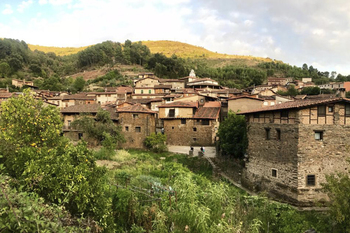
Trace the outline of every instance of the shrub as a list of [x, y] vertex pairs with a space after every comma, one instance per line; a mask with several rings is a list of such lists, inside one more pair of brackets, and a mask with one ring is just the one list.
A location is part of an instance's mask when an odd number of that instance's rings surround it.
[[167, 151], [167, 147], [165, 144], [167, 138], [165, 134], [161, 134], [151, 133], [151, 135], [147, 137], [146, 138], [144, 142], [146, 147], [152, 151], [157, 152], [162, 152]]

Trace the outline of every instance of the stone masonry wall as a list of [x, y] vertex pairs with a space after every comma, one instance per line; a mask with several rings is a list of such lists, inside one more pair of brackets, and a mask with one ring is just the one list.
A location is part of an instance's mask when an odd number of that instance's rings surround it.
[[218, 127], [218, 123], [214, 120], [210, 120], [210, 125], [202, 125], [194, 119], [186, 119], [186, 124], [181, 124], [181, 119], [177, 119], [171, 120], [164, 119], [164, 130], [167, 137], [167, 145], [192, 146], [213, 146], [215, 142], [216, 131]]
[[[139, 113], [134, 113], [138, 115], [134, 118], [132, 113], [119, 113], [120, 125], [121, 125], [123, 134], [126, 140], [126, 142], [122, 144], [122, 148], [144, 148], [144, 141], [146, 137], [155, 132], [155, 118], [153, 114]], [[140, 132], [137, 132], [136, 127], [140, 127]]]
[[[242, 184], [249, 189], [255, 191], [267, 191], [270, 196], [293, 203], [297, 202], [297, 178], [298, 174], [297, 171], [298, 133], [298, 126], [294, 124], [279, 124], [257, 123], [250, 123], [248, 133], [249, 143], [247, 152], [248, 156], [248, 161], [242, 177]], [[270, 139], [266, 139], [267, 130], [269, 129]], [[276, 172], [275, 177], [273, 175], [273, 168]], [[278, 134], [280, 134], [280, 139], [278, 139]]]

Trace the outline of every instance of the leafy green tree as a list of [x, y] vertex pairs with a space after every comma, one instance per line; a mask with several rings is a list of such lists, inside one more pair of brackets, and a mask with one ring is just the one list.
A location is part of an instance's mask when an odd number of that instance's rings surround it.
[[155, 152], [162, 152], [167, 151], [167, 148], [165, 143], [167, 138], [165, 134], [159, 134], [161, 133], [155, 134], [157, 133], [151, 133], [151, 135], [147, 136], [144, 142], [146, 147], [151, 150]]
[[318, 87], [304, 87], [301, 92], [301, 94], [306, 95], [316, 95], [320, 94], [320, 88]]
[[9, 76], [9, 74], [11, 70], [11, 68], [7, 62], [3, 62], [1, 63], [0, 64], [0, 74], [2, 78], [6, 77], [8, 74]]
[[73, 85], [74, 89], [79, 92], [83, 91], [86, 82], [83, 77], [79, 76], [81, 77], [77, 77], [74, 82]]
[[219, 140], [219, 144], [223, 154], [227, 155], [231, 155], [237, 158], [241, 158], [244, 156], [246, 149], [248, 145], [247, 132], [247, 127], [244, 115], [238, 115], [232, 111], [229, 111], [227, 118], [220, 124], [218, 131]]
[[322, 185], [324, 189], [330, 199], [330, 202], [328, 202], [330, 210], [330, 216], [333, 218], [337, 225], [335, 228], [339, 230], [336, 232], [350, 232], [350, 176], [349, 172], [345, 173], [341, 173], [333, 174], [326, 176], [326, 183]]
[[79, 130], [84, 131], [87, 135], [87, 139], [90, 143], [99, 145], [103, 145], [103, 142], [106, 138], [109, 142], [113, 143], [114, 147], [120, 142], [124, 142], [124, 136], [122, 135], [120, 127], [116, 126], [111, 119], [110, 114], [107, 110], [100, 109], [97, 113], [95, 117], [88, 115], [84, 115], [72, 122], [72, 127]]
[[87, 216], [93, 216], [99, 221], [103, 222], [103, 215], [108, 213], [108, 199], [104, 199], [105, 187], [104, 176], [105, 170], [96, 166], [93, 156], [91, 151], [87, 149], [86, 144], [82, 143], [75, 146], [68, 142], [68, 140], [60, 135], [62, 127], [62, 123], [60, 117], [58, 109], [52, 106], [44, 107], [43, 102], [35, 99], [29, 91], [25, 90], [23, 95], [8, 100], [2, 103], [1, 107], [2, 111], [0, 117], [0, 153], [3, 157], [0, 162], [4, 165], [4, 171], [11, 176], [16, 179], [18, 184], [26, 191], [34, 191], [49, 202], [62, 205], [74, 215], [78, 215], [83, 214]]

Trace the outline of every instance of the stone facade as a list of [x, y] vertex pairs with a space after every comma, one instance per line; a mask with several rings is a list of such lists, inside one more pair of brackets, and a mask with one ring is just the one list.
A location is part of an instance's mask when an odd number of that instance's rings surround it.
[[266, 190], [270, 196], [296, 205], [305, 206], [314, 205], [314, 201], [328, 200], [326, 194], [322, 193], [322, 183], [326, 182], [325, 176], [331, 173], [347, 171], [349, 165], [346, 161], [350, 156], [350, 118], [350, 100], [342, 99], [319, 102], [315, 101], [317, 104], [299, 107], [294, 104], [293, 108], [284, 108], [288, 105], [292, 106], [293, 103], [280, 104], [283, 107], [274, 106], [275, 110], [267, 111], [253, 111], [245, 114], [248, 122], [249, 128], [248, 132], [249, 144], [247, 152], [248, 160], [242, 179], [242, 184], [252, 190], [259, 191]]
[[241, 111], [246, 111], [248, 110], [261, 108], [263, 105], [264, 100], [256, 98], [245, 96], [241, 97], [238, 97], [232, 98], [228, 100], [228, 109], [234, 111], [234, 112]]
[[167, 136], [167, 145], [192, 146], [213, 146], [215, 143], [215, 138], [219, 123], [217, 120], [210, 120], [188, 119], [176, 119], [168, 120], [164, 119], [164, 131]]
[[122, 127], [122, 131], [126, 140], [126, 142], [122, 144], [122, 148], [145, 148], [144, 143], [145, 138], [151, 134], [156, 132], [155, 127], [155, 118], [154, 114], [144, 113], [139, 113], [123, 112], [119, 114], [119, 123]]

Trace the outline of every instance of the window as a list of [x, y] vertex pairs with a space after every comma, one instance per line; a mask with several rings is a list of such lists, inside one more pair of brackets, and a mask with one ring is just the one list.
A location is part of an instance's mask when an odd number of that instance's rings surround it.
[[174, 129], [174, 126], [171, 128]]
[[255, 118], [259, 118], [259, 113], [254, 113], [253, 116]]
[[315, 186], [316, 180], [315, 179], [315, 175], [307, 175], [306, 180], [306, 185], [309, 186]]
[[83, 133], [78, 133], [78, 138], [81, 139], [82, 139], [83, 135]]
[[317, 111], [319, 117], [323, 117], [326, 116], [326, 106], [322, 105], [324, 106], [318, 106]]
[[197, 140], [197, 138], [193, 138], [193, 141], [196, 142]]
[[193, 131], [196, 132], [197, 130], [196, 126], [195, 128], [194, 126]]
[[281, 119], [283, 117], [284, 118], [288, 118], [289, 113], [288, 110], [283, 110], [285, 111], [281, 111]]
[[138, 114], [133, 114], [133, 118], [135, 119], [138, 118]]
[[276, 140], [281, 140], [281, 130], [280, 129], [276, 129]]
[[270, 140], [270, 128], [265, 128], [266, 138], [266, 140]]
[[209, 119], [203, 119], [202, 121], [202, 125], [210, 125], [210, 123]]
[[71, 124], [71, 120], [68, 120], [68, 125], [70, 128]]
[[141, 90], [141, 94], [143, 94], [143, 90]]
[[125, 126], [125, 131], [129, 131], [129, 126]]
[[149, 90], [149, 94], [151, 94], [151, 90]]
[[328, 106], [328, 112], [333, 112], [334, 110], [333, 106]]
[[346, 104], [345, 107], [345, 114], [346, 116], [350, 116], [350, 104]]
[[322, 141], [323, 139], [323, 131], [314, 131], [315, 133], [315, 137], [314, 135], [315, 139], [315, 140], [319, 140]]
[[181, 124], [186, 124], [186, 119], [181, 119]]
[[135, 132], [141, 132], [141, 127], [135, 127]]
[[175, 117], [175, 109], [169, 109], [169, 112], [168, 117]]
[[277, 177], [277, 169], [273, 169], [270, 171], [272, 171], [271, 175], [273, 176], [271, 177]]

